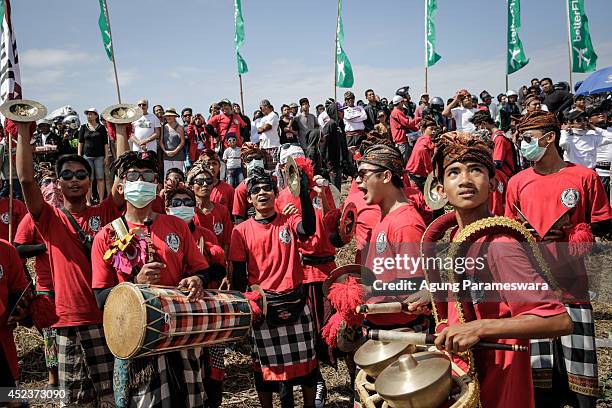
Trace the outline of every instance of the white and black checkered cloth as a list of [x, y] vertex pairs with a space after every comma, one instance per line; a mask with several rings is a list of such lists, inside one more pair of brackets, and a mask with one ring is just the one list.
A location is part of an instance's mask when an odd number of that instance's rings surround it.
[[299, 320], [294, 324], [276, 327], [270, 327], [265, 320], [261, 327], [252, 329], [251, 334], [251, 339], [253, 347], [252, 354], [253, 361], [263, 368], [268, 367], [287, 367], [299, 364], [307, 363], [316, 359], [314, 327], [310, 309], [307, 303], [305, 303], [304, 310]]
[[[173, 408], [177, 406], [181, 406], [193, 408], [203, 408], [206, 398], [202, 377], [201, 359], [202, 347], [183, 350], [151, 357], [154, 359], [153, 364], [153, 375], [148, 383], [136, 390], [130, 392], [130, 401], [129, 406], [133, 406], [141, 408]], [[185, 394], [181, 395], [171, 395], [170, 384], [171, 379], [169, 377], [171, 372], [167, 359], [170, 354], [180, 354], [182, 366], [181, 387], [185, 388]]]
[[59, 387], [66, 390], [66, 397], [61, 403], [62, 407], [68, 404], [79, 404], [90, 402], [99, 401], [103, 396], [112, 394], [113, 366], [114, 358], [106, 344], [102, 325], [87, 325], [85, 326], [65, 327], [57, 328], [56, 338], [58, 349], [58, 367]]
[[[566, 335], [554, 340], [544, 339], [530, 341], [531, 351], [531, 362], [535, 388], [552, 388], [553, 369], [559, 369], [566, 372], [570, 390], [580, 394], [597, 397], [599, 392], [598, 383], [598, 374], [595, 338], [595, 330], [591, 304], [565, 304], [566, 309], [573, 322], [573, 331], [571, 335]], [[558, 347], [563, 357], [563, 361], [554, 361], [554, 347]]]

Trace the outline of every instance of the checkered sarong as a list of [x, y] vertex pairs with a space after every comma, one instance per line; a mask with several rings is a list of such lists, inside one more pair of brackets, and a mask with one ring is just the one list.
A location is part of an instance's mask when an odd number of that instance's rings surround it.
[[113, 363], [114, 359], [106, 344], [102, 325], [85, 325], [87, 326], [63, 327], [57, 328], [56, 340], [58, 351], [58, 367], [59, 387], [66, 390], [66, 399], [62, 401], [62, 406], [69, 404], [80, 404], [99, 400], [105, 395], [110, 395], [112, 389]]
[[[531, 351], [531, 358], [534, 386], [538, 388], [553, 388], [553, 370], [566, 372], [570, 390], [576, 393], [595, 397], [599, 394], [597, 360], [595, 340], [595, 330], [591, 304], [565, 304], [566, 309], [573, 322], [573, 333], [553, 340], [543, 339], [530, 341]], [[558, 355], [563, 355], [562, 361], [554, 361], [554, 348], [560, 349]]]
[[[251, 340], [253, 347], [252, 354], [253, 362], [261, 368], [264, 380], [286, 380], [306, 375], [317, 365], [315, 347], [315, 335], [313, 322], [309, 305], [305, 303], [304, 310], [299, 320], [294, 324], [276, 327], [270, 327], [266, 321], [258, 328], [253, 328], [251, 332]], [[291, 366], [304, 366], [304, 373], [299, 370], [293, 370]], [[270, 378], [269, 373], [275, 373], [276, 377]]]
[[205, 378], [209, 378], [216, 381], [223, 381], [225, 376], [225, 366], [224, 361], [225, 349], [225, 345], [214, 345], [216, 346], [204, 347], [203, 350], [201, 360], [202, 369], [206, 372]]
[[[125, 405], [125, 401], [117, 401], [117, 406], [131, 406], [153, 408], [172, 408], [178, 406], [194, 408], [204, 407], [206, 396], [202, 380], [201, 361], [202, 348], [198, 347], [145, 358], [151, 358], [153, 374], [147, 383], [135, 390], [130, 391], [128, 397], [129, 403]], [[170, 364], [168, 360], [171, 356], [180, 358], [181, 362], [180, 372], [176, 379], [182, 389], [181, 395], [172, 395], [170, 385], [172, 379], [170, 378], [172, 370], [169, 368]]]

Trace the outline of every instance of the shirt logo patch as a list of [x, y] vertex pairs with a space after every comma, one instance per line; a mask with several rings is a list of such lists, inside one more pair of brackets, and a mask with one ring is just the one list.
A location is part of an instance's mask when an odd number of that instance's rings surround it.
[[504, 190], [504, 186], [503, 183], [499, 182], [497, 184], [497, 189], [500, 194], [503, 194]]
[[561, 199], [561, 203], [567, 208], [571, 209], [575, 207], [577, 204], [580, 196], [578, 191], [572, 188], [568, 188], [562, 192], [560, 199]]
[[223, 233], [224, 227], [222, 223], [220, 222], [218, 222], [213, 225], [213, 231], [215, 235], [220, 235]]
[[9, 223], [9, 213], [7, 212], [1, 214], [0, 219], [3, 223], [8, 225]]
[[382, 230], [378, 235], [376, 239], [376, 252], [380, 254], [384, 252], [387, 248], [387, 240], [386, 233]]
[[280, 230], [279, 237], [280, 241], [284, 244], [286, 245], [290, 243], [292, 239], [292, 235], [288, 227], [284, 227]]
[[101, 222], [100, 216], [93, 216], [88, 219], [88, 225], [91, 230], [95, 232], [98, 232], [99, 228], [100, 228]]
[[180, 239], [177, 234], [173, 233], [171, 233], [167, 235], [165, 239], [166, 243], [171, 250], [176, 253], [178, 252], [181, 243]]
[[313, 204], [314, 209], [318, 209], [318, 210], [322, 209], [322, 202], [320, 197], [319, 196], [315, 196], [312, 201], [312, 206]]
[[0, 265], [0, 280], [2, 279], [4, 274], [3, 267], [4, 266]]

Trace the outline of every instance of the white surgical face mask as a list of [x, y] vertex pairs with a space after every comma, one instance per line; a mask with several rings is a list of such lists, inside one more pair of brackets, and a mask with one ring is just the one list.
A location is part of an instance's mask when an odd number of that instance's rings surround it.
[[195, 214], [195, 209], [194, 207], [184, 206], [180, 206], [176, 207], [172, 207], [168, 208], [168, 214], [173, 215], [179, 218], [188, 223], [194, 218]]
[[134, 182], [126, 181], [124, 185], [124, 196], [126, 200], [136, 208], [144, 208], [156, 198], [157, 192], [157, 183], [151, 183], [139, 180]]

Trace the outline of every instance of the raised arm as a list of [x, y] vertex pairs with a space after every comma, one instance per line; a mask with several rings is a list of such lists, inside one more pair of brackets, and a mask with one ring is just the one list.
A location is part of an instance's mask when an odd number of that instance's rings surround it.
[[[117, 157], [121, 156], [124, 153], [129, 150], [128, 137], [128, 124], [115, 124], [116, 144], [116, 151]], [[117, 192], [117, 186], [119, 180], [115, 179], [111, 191], [111, 195], [114, 203], [117, 208], [122, 208], [125, 204], [125, 200], [123, 195]]]
[[457, 92], [457, 94], [452, 102], [446, 106], [442, 113], [443, 117], [451, 118], [452, 116], [451, 110], [459, 105], [459, 95]]
[[16, 167], [20, 183], [21, 184], [26, 205], [34, 220], [38, 220], [42, 212], [44, 204], [44, 200], [39, 186], [34, 177], [34, 170], [32, 150], [30, 143], [32, 134], [31, 129], [31, 122], [25, 123], [16, 123], [18, 131], [18, 137], [16, 157]]

